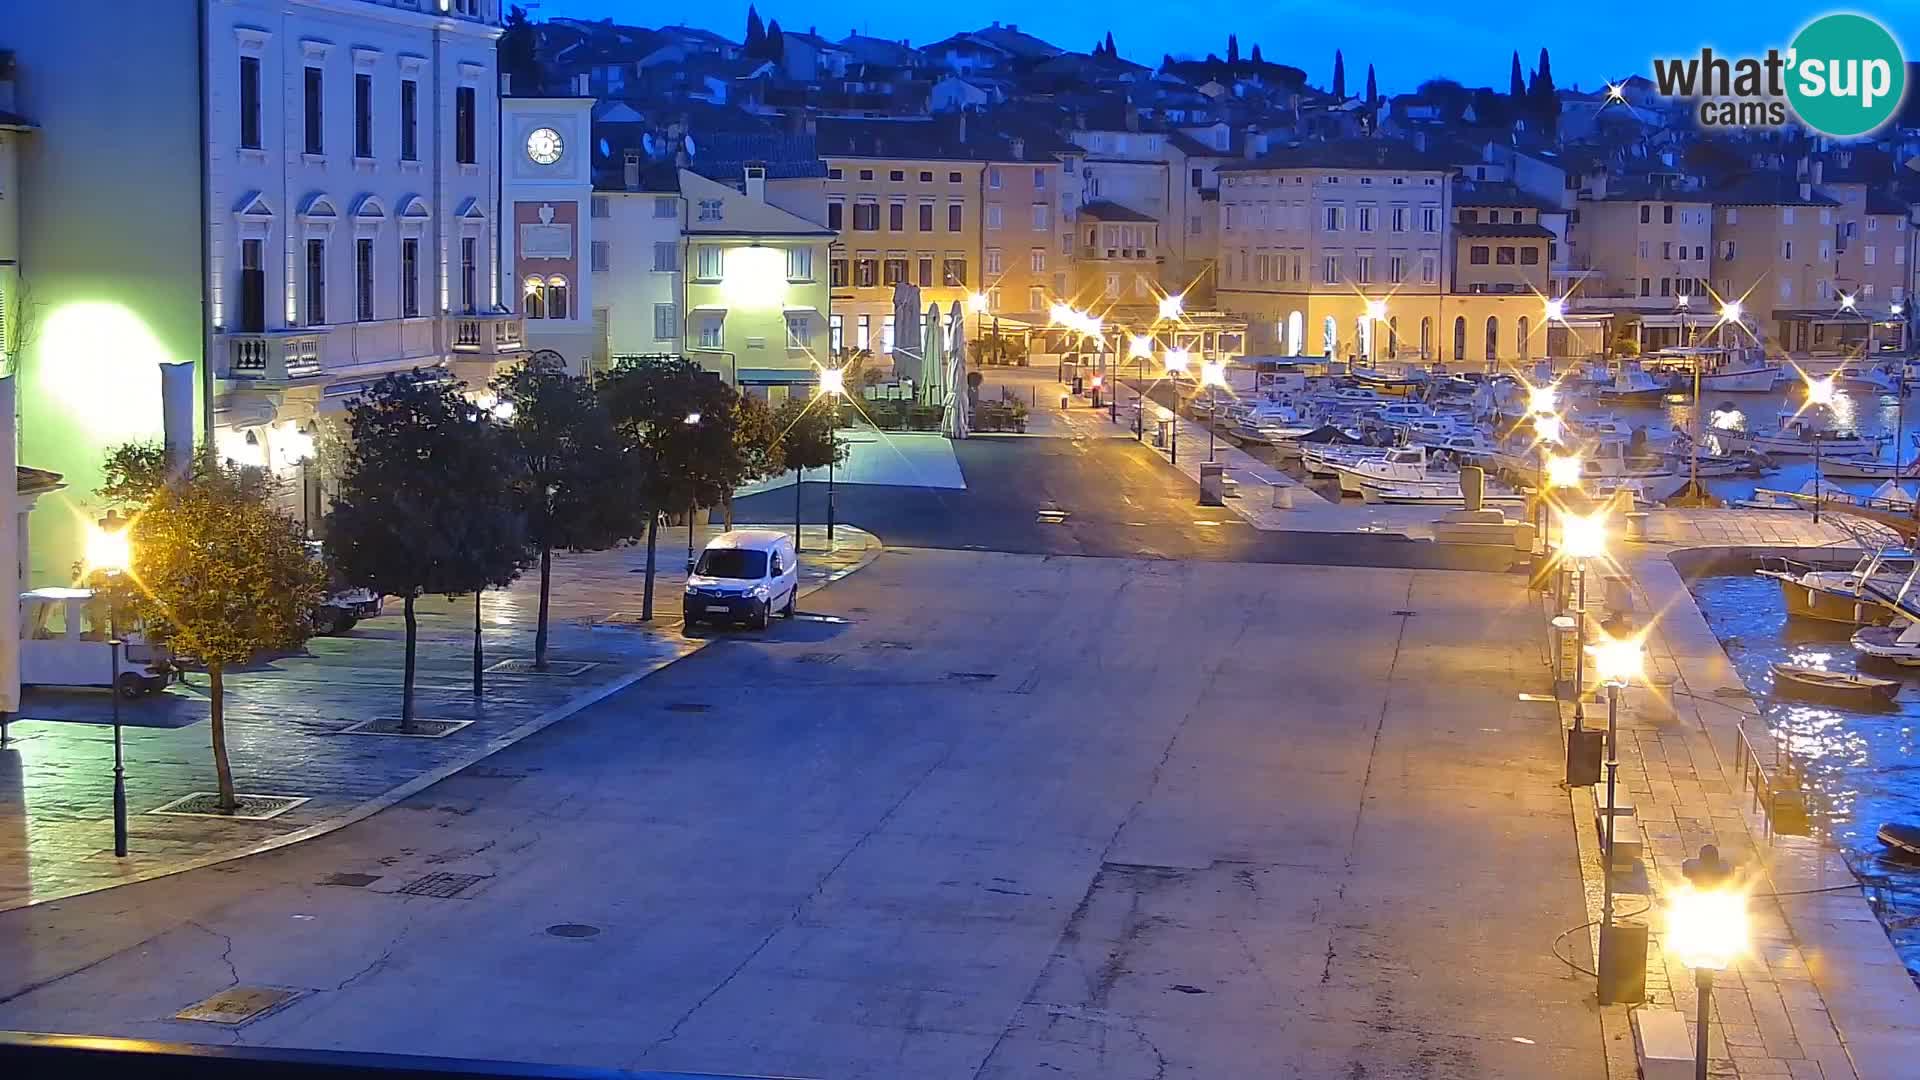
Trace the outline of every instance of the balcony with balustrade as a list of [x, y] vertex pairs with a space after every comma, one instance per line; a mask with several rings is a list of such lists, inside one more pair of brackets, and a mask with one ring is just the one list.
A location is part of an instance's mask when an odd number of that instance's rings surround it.
[[450, 349], [455, 355], [488, 357], [504, 359], [513, 357], [524, 350], [524, 315], [499, 311], [494, 312], [452, 316], [453, 328]]
[[313, 384], [467, 360], [495, 362], [516, 357], [524, 350], [523, 317], [515, 313], [497, 312], [472, 315], [429, 316], [268, 330], [264, 332], [228, 332], [216, 337], [217, 377], [239, 387], [250, 386], [265, 388]]

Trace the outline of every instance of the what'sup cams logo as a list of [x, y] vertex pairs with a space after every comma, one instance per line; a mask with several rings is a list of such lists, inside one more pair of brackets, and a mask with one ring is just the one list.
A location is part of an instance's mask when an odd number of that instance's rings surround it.
[[1712, 128], [1784, 126], [1790, 113], [1811, 130], [1843, 139], [1876, 131], [1896, 114], [1906, 93], [1907, 69], [1899, 44], [1885, 27], [1867, 16], [1845, 13], [1820, 16], [1801, 30], [1786, 50], [1770, 49], [1764, 57], [1727, 58], [1705, 47], [1697, 57], [1654, 60], [1655, 82], [1661, 96], [1694, 100], [1699, 125]]

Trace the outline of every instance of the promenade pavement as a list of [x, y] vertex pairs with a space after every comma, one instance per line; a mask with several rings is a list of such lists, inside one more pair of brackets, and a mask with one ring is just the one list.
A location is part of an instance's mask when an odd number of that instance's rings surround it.
[[[682, 632], [680, 599], [686, 558], [686, 529], [670, 527], [659, 536], [654, 622], [640, 622], [645, 547], [554, 555], [549, 674], [494, 670], [484, 674], [485, 694], [476, 699], [472, 689], [473, 598], [420, 600], [416, 716], [469, 722], [444, 738], [357, 735], [344, 730], [361, 721], [398, 716], [404, 630], [398, 602], [344, 636], [314, 638], [298, 653], [273, 657], [227, 676], [226, 727], [231, 763], [241, 793], [296, 796], [307, 800], [266, 821], [152, 813], [188, 793], [216, 790], [208, 734], [205, 675], [152, 698], [122, 703], [130, 828], [129, 856], [112, 855], [112, 731], [106, 694], [29, 689], [0, 758], [0, 910], [148, 878], [314, 836], [361, 817], [642, 678], [727, 631]], [[539, 580], [536, 573], [481, 598], [479, 615], [485, 664], [518, 668], [532, 657]], [[864, 564], [878, 552], [878, 541], [860, 530], [842, 527], [829, 553], [822, 528], [807, 526], [802, 536], [802, 595]], [[699, 528], [696, 543], [719, 530], [718, 524]]]

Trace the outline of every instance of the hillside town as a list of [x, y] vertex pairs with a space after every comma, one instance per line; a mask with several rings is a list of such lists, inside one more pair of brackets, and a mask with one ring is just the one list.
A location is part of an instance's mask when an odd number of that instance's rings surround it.
[[875, 12], [750, 3], [743, 19], [604, 0], [163, 0], [11, 5], [0, 18], [0, 477], [0, 875], [0, 1074], [580, 1076], [976, 1080], [1285, 1077], [1884, 1080], [1920, 1055], [1920, 431], [1906, 416], [1920, 378], [1920, 69], [1904, 27], [1861, 11], [1787, 17], [1753, 56], [1718, 51], [1703, 13], [1637, 13], [1631, 63], [1572, 11], [1478, 34], [1486, 55], [1386, 49], [1400, 9], [1336, 11], [1282, 37], [1285, 12], [1231, 11], [1200, 50], [1118, 36], [1092, 11], [1069, 42], [998, 10], [941, 15], [942, 37], [882, 37]]

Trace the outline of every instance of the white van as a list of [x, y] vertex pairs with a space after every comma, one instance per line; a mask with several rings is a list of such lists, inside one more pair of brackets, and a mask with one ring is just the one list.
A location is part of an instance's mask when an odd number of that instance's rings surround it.
[[757, 629], [765, 629], [776, 610], [791, 618], [797, 597], [798, 561], [793, 538], [786, 533], [760, 528], [728, 531], [708, 541], [686, 582], [684, 598], [684, 623], [690, 627], [702, 622], [727, 623], [745, 622]]

